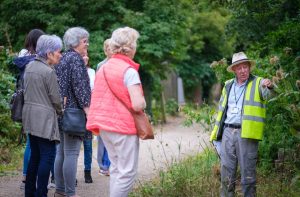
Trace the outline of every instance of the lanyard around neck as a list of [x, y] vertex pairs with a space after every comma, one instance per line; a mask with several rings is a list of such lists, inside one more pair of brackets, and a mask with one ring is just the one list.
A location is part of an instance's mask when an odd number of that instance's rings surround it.
[[236, 84], [234, 84], [234, 92], [236, 107], [237, 105], [237, 104], [244, 92], [246, 87], [246, 84], [244, 87], [241, 93], [238, 98], [237, 100], [236, 95], [235, 88]]

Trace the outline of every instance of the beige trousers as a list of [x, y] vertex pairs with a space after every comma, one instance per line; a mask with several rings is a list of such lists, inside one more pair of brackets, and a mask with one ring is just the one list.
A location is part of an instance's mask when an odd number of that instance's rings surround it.
[[139, 138], [135, 135], [127, 135], [121, 134], [114, 132], [100, 131], [100, 135], [103, 141], [108, 153], [111, 164], [109, 169], [110, 173], [110, 197], [127, 197], [133, 186], [136, 174], [137, 174], [138, 161], [139, 149]]

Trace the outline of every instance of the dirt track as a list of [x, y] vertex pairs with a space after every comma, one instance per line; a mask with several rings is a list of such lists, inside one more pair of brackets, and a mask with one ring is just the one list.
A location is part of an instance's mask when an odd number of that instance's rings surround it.
[[[138, 171], [137, 183], [146, 181], [156, 176], [159, 170], [164, 168], [172, 163], [181, 159], [188, 155], [192, 155], [202, 151], [203, 147], [209, 144], [208, 141], [209, 138], [207, 133], [202, 132], [200, 126], [195, 126], [187, 128], [182, 125], [184, 119], [180, 118], [169, 118], [167, 124], [163, 125], [163, 127], [157, 125], [155, 128], [156, 135], [154, 140], [140, 141], [139, 166]], [[77, 177], [78, 181], [77, 194], [83, 197], [105, 197], [109, 196], [109, 177], [100, 176], [98, 173], [98, 167], [96, 159], [96, 140], [94, 142], [92, 169], [92, 175], [94, 182], [91, 184], [84, 183], [83, 170], [84, 172], [83, 155], [83, 150], [81, 150], [78, 165]], [[21, 171], [10, 173], [13, 175], [0, 177], [0, 197], [20, 197], [24, 196], [24, 191], [19, 189], [22, 175]], [[49, 189], [48, 196], [53, 196], [54, 191]]]

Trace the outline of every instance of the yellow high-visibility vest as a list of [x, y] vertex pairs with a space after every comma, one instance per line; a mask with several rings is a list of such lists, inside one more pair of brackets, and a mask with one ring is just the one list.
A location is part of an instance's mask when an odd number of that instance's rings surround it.
[[[266, 102], [260, 94], [259, 89], [259, 85], [262, 78], [250, 75], [249, 79], [246, 85], [246, 91], [244, 95], [243, 102], [242, 110], [241, 137], [244, 138], [254, 139], [258, 140], [262, 140], [263, 135], [264, 123], [266, 115]], [[222, 93], [219, 103], [219, 107], [215, 125], [212, 132], [210, 137], [210, 141], [217, 140], [221, 140], [223, 131], [223, 127], [227, 112], [227, 106], [229, 93], [233, 83], [233, 79], [226, 81]]]

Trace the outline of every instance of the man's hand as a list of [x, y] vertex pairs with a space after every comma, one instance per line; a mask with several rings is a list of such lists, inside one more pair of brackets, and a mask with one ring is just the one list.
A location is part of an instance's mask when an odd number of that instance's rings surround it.
[[262, 83], [262, 87], [264, 88], [268, 87], [266, 88], [272, 89], [273, 88], [273, 84], [271, 80], [269, 79], [264, 79]]

